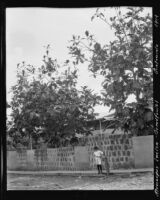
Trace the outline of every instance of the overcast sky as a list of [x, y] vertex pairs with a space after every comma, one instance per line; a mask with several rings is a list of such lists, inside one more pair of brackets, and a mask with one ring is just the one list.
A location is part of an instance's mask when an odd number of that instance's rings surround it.
[[[103, 22], [97, 19], [91, 21], [91, 17], [96, 12], [96, 8], [61, 9], [49, 8], [7, 8], [6, 15], [6, 35], [7, 77], [7, 92], [9, 91], [10, 87], [16, 83], [16, 69], [17, 63], [24, 61], [28, 64], [38, 66], [42, 65], [42, 60], [45, 50], [44, 46], [50, 44], [52, 48], [51, 56], [57, 58], [59, 63], [63, 63], [68, 57], [68, 51], [67, 46], [69, 46], [69, 40], [71, 40], [73, 35], [78, 35], [82, 36], [86, 30], [87, 30], [94, 35], [98, 42], [102, 44], [106, 44], [115, 39], [113, 31]], [[99, 93], [102, 88], [101, 85], [102, 77], [97, 78], [93, 78], [87, 69], [87, 65], [85, 64], [79, 66], [79, 74], [78, 87], [86, 85], [97, 93]], [[102, 115], [108, 113], [108, 108], [104, 108], [103, 106], [97, 106], [94, 110]], [[109, 18], [114, 15], [114, 8], [107, 8], [108, 19]], [[8, 94], [6, 99], [10, 100], [10, 95]], [[146, 10], [151, 12], [151, 8]]]

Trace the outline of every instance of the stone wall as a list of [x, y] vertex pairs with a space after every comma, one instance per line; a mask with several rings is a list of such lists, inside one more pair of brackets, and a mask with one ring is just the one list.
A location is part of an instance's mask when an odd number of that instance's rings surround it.
[[47, 149], [47, 153], [48, 157], [47, 166], [48, 166], [47, 169], [52, 170], [75, 170], [75, 162], [74, 147], [62, 147], [64, 148]]
[[94, 158], [93, 156], [94, 146], [98, 146], [105, 154], [108, 158], [108, 159], [110, 166], [111, 169], [126, 168], [133, 168], [134, 166], [134, 156], [132, 143], [132, 139], [130, 134], [125, 135], [123, 134], [116, 134], [111, 135], [99, 134], [100, 135], [92, 136], [88, 136], [90, 137], [83, 139], [86, 140], [86, 144], [89, 154], [89, 158], [90, 168], [93, 169], [97, 166], [94, 165]]
[[[44, 148], [35, 150], [22, 150], [17, 152], [15, 151], [11, 151], [7, 152], [7, 168], [10, 170], [22, 169], [29, 170], [92, 170], [96, 169], [94, 161], [93, 153], [95, 144], [103, 151], [108, 158], [110, 169], [132, 168], [136, 167], [139, 160], [138, 155], [139, 157], [138, 148], [138, 142], [135, 146], [135, 142], [130, 134], [125, 135], [120, 134], [116, 134], [110, 135], [101, 134], [101, 135], [90, 136], [86, 138], [81, 139], [80, 143], [85, 146], [67, 147], [51, 149]], [[149, 155], [152, 155], [147, 157], [146, 153], [145, 161], [144, 163], [149, 163], [148, 165], [146, 164], [145, 165], [152, 167], [150, 159], [153, 159], [153, 150], [149, 147], [147, 152], [151, 151]], [[147, 136], [144, 136], [144, 141], [151, 146], [153, 140], [153, 136], [147, 139]], [[147, 146], [143, 145], [143, 149], [141, 146], [141, 158], [143, 155]], [[141, 167], [145, 167], [142, 162], [141, 163]], [[142, 143], [143, 138], [140, 142]], [[136, 161], [136, 166], [134, 165]], [[141, 137], [137, 137], [137, 139]], [[136, 150], [133, 149], [136, 148]]]

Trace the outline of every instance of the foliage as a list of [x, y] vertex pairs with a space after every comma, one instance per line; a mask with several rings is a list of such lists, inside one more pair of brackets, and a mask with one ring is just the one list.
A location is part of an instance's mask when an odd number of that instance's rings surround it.
[[[76, 63], [88, 61], [89, 62], [88, 69], [93, 73], [95, 77], [100, 74], [104, 76], [105, 80], [102, 85], [104, 90], [103, 95], [103, 99], [104, 105], [110, 106], [111, 110], [115, 110], [115, 118], [119, 121], [116, 125], [116, 127], [122, 127], [127, 131], [128, 129], [138, 133], [140, 129], [143, 131], [149, 128], [147, 126], [148, 121], [145, 119], [146, 111], [146, 107], [152, 103], [153, 91], [153, 76], [152, 69], [153, 71], [152, 38], [152, 19], [150, 15], [144, 16], [142, 7], [140, 8], [128, 7], [127, 12], [123, 14], [119, 8], [115, 8], [116, 16], [110, 18], [108, 22], [105, 12], [101, 12], [101, 9], [97, 9], [96, 13], [91, 19], [97, 18], [102, 20], [114, 30], [115, 36], [116, 39], [108, 44], [102, 45], [96, 41], [93, 35], [91, 35], [87, 30], [84, 37], [74, 36], [68, 51], [76, 58]], [[131, 103], [127, 103], [128, 96], [134, 94], [136, 98], [136, 102]]]
[[40, 138], [43, 138], [48, 144], [48, 146], [55, 147], [63, 145], [72, 139], [76, 137], [76, 134], [89, 134], [90, 132], [87, 127], [86, 121], [95, 118], [95, 115], [93, 107], [100, 102], [100, 97], [95, 94], [85, 86], [80, 89], [82, 90], [77, 90], [76, 85], [78, 76], [77, 75], [77, 70], [75, 67], [72, 71], [69, 61], [66, 62], [62, 73], [59, 72], [60, 67], [58, 64], [56, 59], [53, 60], [49, 55], [49, 46], [48, 46], [44, 57], [42, 66], [38, 68], [24, 63], [18, 65], [17, 80], [17, 84], [12, 87], [13, 98], [10, 104], [12, 111], [13, 126], [9, 131], [9, 135], [14, 139], [15, 143], [21, 142], [26, 145], [25, 141], [29, 141], [31, 137], [34, 143]]

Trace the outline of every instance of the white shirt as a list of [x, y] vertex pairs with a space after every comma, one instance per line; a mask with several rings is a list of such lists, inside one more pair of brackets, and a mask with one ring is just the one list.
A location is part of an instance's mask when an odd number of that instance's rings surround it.
[[101, 157], [103, 154], [103, 152], [99, 150], [98, 150], [94, 152], [95, 161], [96, 165], [101, 165], [102, 161], [101, 162]]

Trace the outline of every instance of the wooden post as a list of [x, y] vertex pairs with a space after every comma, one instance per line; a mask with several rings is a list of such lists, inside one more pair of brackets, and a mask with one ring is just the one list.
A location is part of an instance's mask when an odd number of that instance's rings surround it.
[[32, 150], [32, 137], [33, 136], [29, 135], [29, 149]]
[[32, 151], [32, 136], [30, 136], [31, 149]]
[[101, 120], [99, 120], [100, 126], [100, 132], [102, 135], [102, 131]]

